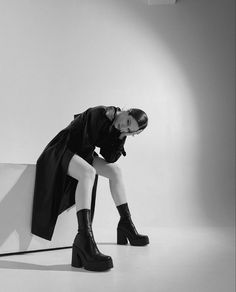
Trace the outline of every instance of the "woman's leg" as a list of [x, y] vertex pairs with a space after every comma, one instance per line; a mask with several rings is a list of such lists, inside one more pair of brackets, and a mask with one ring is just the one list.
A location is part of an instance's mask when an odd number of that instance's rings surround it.
[[109, 184], [112, 197], [116, 206], [118, 206], [127, 202], [127, 200], [126, 193], [121, 171], [117, 164], [113, 163], [109, 163], [104, 160], [103, 158], [99, 157], [95, 157], [93, 162], [93, 166], [96, 170], [97, 174], [105, 177], [109, 179]]
[[90, 207], [91, 209], [91, 199], [92, 189], [94, 182], [96, 172], [94, 168], [82, 158], [77, 155], [74, 155], [71, 160], [68, 167], [68, 175], [69, 175], [78, 180], [75, 196], [76, 210], [78, 222], [78, 232], [75, 238], [73, 243], [72, 254], [72, 260], [71, 265], [74, 267], [83, 267], [88, 270], [96, 271], [100, 271], [107, 270], [113, 267], [113, 263], [111, 257], [103, 254], [99, 251], [94, 238], [92, 229]]
[[75, 196], [76, 210], [77, 212], [82, 209], [90, 209], [91, 207], [91, 200], [92, 190], [94, 182], [96, 171], [93, 167], [82, 158], [79, 156], [75, 154], [70, 161], [67, 174], [78, 180]]
[[127, 244], [127, 237], [131, 245], [140, 246], [146, 245], [149, 243], [149, 239], [147, 235], [142, 235], [138, 233], [133, 223], [129, 209], [127, 201], [124, 183], [120, 169], [115, 163], [108, 163], [103, 159], [99, 157], [95, 157], [94, 162], [93, 160], [93, 165], [99, 175], [109, 178], [109, 183], [112, 196], [118, 211], [120, 215], [120, 220], [117, 227], [117, 244]]

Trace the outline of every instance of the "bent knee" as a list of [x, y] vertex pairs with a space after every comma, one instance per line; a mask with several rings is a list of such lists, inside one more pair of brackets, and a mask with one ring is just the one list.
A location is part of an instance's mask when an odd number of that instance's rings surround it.
[[94, 180], [96, 173], [96, 169], [80, 157], [74, 156], [71, 160], [68, 167], [68, 175], [69, 175], [78, 180], [81, 179], [89, 179]]
[[119, 179], [122, 175], [122, 172], [120, 166], [115, 163], [113, 163], [112, 166], [110, 164], [111, 170], [110, 175], [110, 179], [113, 180]]
[[96, 174], [96, 171], [94, 167], [90, 166], [89, 168], [89, 166], [85, 168], [84, 169], [80, 175], [80, 178], [87, 179], [95, 180], [94, 179]]

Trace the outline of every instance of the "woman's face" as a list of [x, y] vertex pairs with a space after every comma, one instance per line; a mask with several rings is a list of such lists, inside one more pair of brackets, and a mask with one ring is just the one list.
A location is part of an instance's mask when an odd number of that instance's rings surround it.
[[121, 132], [128, 132], [130, 133], [138, 131], [139, 127], [137, 121], [130, 115], [129, 115], [127, 111], [120, 111], [122, 112], [117, 112], [117, 114], [114, 123], [115, 128], [116, 128]]

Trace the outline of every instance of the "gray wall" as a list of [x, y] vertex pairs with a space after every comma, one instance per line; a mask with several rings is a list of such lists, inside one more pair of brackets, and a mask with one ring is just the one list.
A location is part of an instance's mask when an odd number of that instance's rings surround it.
[[[174, 5], [147, 6], [143, 1], [128, 0], [124, 1], [104, 0], [79, 1], [71, 0], [32, 1], [2, 0], [0, 4], [0, 61], [1, 65], [0, 76], [1, 83], [0, 90], [1, 102], [0, 113], [1, 121], [0, 125], [1, 141], [0, 162], [23, 163], [34, 163], [45, 145], [55, 134], [69, 123], [75, 113], [82, 111], [88, 107], [101, 104], [143, 108], [148, 114], [150, 121], [148, 129], [135, 138], [129, 138], [126, 144], [127, 157], [119, 160], [124, 173], [128, 195], [135, 219], [140, 224], [148, 226], [232, 226], [234, 222], [234, 155], [235, 137], [234, 118], [235, 114], [234, 29], [234, 1], [193, 0], [179, 1]], [[116, 210], [111, 208], [111, 200], [106, 180], [101, 177], [100, 181], [96, 215], [98, 226], [113, 226], [116, 221]], [[107, 214], [103, 211], [108, 209], [111, 220], [107, 220]]]

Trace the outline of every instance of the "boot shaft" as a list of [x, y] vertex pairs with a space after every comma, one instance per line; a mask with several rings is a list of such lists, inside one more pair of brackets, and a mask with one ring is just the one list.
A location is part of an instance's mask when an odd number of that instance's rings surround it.
[[121, 219], [129, 219], [131, 216], [128, 205], [127, 203], [123, 204], [122, 204], [118, 206], [117, 207], [118, 211], [120, 215]]
[[82, 209], [77, 212], [78, 226], [78, 232], [74, 240], [74, 245], [78, 245], [84, 249], [90, 251], [90, 253], [94, 254], [98, 253], [98, 250], [94, 237], [91, 224], [91, 214], [89, 209]]
[[118, 228], [126, 228], [131, 230], [136, 233], [137, 233], [135, 226], [132, 221], [131, 216], [128, 205], [126, 202], [125, 204], [124, 204], [117, 206], [118, 211], [120, 215], [120, 219], [118, 224]]
[[78, 227], [78, 231], [81, 232], [86, 231], [90, 231], [92, 230], [91, 223], [91, 211], [88, 209], [82, 209], [77, 212]]

